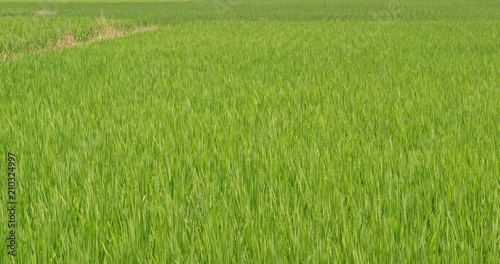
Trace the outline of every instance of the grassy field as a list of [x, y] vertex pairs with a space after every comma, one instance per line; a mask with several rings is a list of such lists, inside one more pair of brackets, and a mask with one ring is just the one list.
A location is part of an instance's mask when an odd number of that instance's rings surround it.
[[[16, 154], [16, 255], [11, 261], [24, 263], [500, 263], [500, 1], [391, 0], [387, 1], [356, 0], [274, 1], [255, 0], [116, 2], [0, 2], [0, 139], [2, 180], [0, 223], [5, 245], [9, 242], [8, 152]], [[104, 29], [124, 34], [110, 34], [107, 40], [98, 39]], [[0, 263], [9, 262], [8, 247], [3, 247]], [[57, 45], [71, 36], [72, 45]], [[153, 30], [136, 31], [154, 25]]]

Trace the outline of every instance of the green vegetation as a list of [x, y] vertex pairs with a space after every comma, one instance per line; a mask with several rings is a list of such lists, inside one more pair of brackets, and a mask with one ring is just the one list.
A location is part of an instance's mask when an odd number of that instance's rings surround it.
[[[450, 2], [405, 0], [384, 2], [368, 1], [226, 1], [230, 6], [209, 0], [186, 2], [102, 3], [0, 3], [0, 46], [3, 53], [23, 53], [19, 58], [6, 57], [0, 63], [0, 140], [1, 156], [13, 151], [17, 157], [17, 263], [345, 263], [500, 263], [500, 51], [500, 5], [499, 1]], [[89, 43], [103, 27], [103, 16], [107, 26], [127, 30], [157, 24], [158, 30]], [[70, 48], [46, 47], [69, 33], [85, 44]], [[8, 210], [0, 210], [1, 236], [8, 237]], [[7, 180], [0, 194], [5, 208], [7, 199]], [[5, 248], [0, 263], [9, 259]], [[0, 165], [6, 175], [7, 158]], [[27, 52], [34, 47], [40, 52]]]
[[[135, 24], [118, 23], [114, 21], [109, 21], [103, 16], [94, 19], [90, 18], [83, 19], [65, 18], [56, 17], [54, 12], [47, 10], [40, 10], [35, 16], [19, 18], [17, 17], [6, 17], [1, 20], [2, 25], [9, 29], [4, 31], [0, 32], [0, 46], [1, 50], [0, 55], [0, 60], [12, 59], [12, 58], [46, 49], [60, 48], [78, 43], [91, 41], [107, 30], [112, 29], [116, 31], [123, 30], [129, 30]], [[42, 16], [51, 16], [47, 18]]]

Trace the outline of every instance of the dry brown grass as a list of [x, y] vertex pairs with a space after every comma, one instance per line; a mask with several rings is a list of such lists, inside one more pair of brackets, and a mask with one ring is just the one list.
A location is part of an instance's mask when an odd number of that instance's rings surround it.
[[89, 40], [83, 42], [79, 42], [75, 39], [73, 35], [69, 34], [62, 37], [57, 40], [55, 47], [60, 49], [63, 48], [80, 45], [81, 44], [96, 42], [106, 40], [125, 37], [134, 34], [145, 32], [158, 30], [160, 28], [156, 25], [152, 25], [150, 26], [141, 26], [130, 30], [115, 28], [111, 26], [106, 26], [101, 29], [94, 34]]
[[[110, 39], [120, 38], [139, 33], [158, 30], [159, 26], [155, 25], [145, 26], [141, 26], [131, 29], [117, 28], [112, 26], [107, 20], [105, 16], [103, 14], [96, 20], [99, 29], [89, 38], [82, 40], [77, 39], [72, 33], [66, 33], [55, 39], [49, 39], [44, 47], [31, 47], [20, 51], [4, 50], [0, 51], [0, 61], [15, 60], [27, 55], [52, 50], [58, 50], [82, 45]], [[35, 11], [35, 15], [43, 16], [56, 15], [55, 11], [44, 9]]]
[[113, 27], [109, 26], [108, 26], [95, 33], [97, 34], [95, 34], [90, 40], [92, 42], [110, 39], [123, 37], [127, 35], [127, 31], [123, 29], [117, 29]]
[[98, 30], [90, 39], [83, 41], [78, 41], [73, 34], [69, 33], [63, 35], [56, 40], [48, 40], [46, 45], [43, 47], [21, 51], [15, 52], [10, 51], [6, 50], [0, 52], [0, 61], [3, 61], [17, 59], [25, 55], [31, 54], [35, 54], [41, 52], [49, 50], [56, 50], [68, 48], [101, 41], [106, 40], [118, 38], [122, 38], [127, 36], [144, 32], [159, 30], [159, 26], [155, 25], [146, 26], [142, 26], [127, 30], [127, 29], [116, 28], [106, 24], [105, 18], [101, 18], [102, 24], [102, 29]]
[[56, 12], [51, 10], [43, 9], [35, 11], [35, 15], [40, 16], [51, 16], [56, 14]]
[[155, 31], [159, 29], [159, 26], [157, 25], [151, 25], [149, 26], [141, 26], [136, 28], [131, 32], [132, 34], [146, 32], [151, 31]]
[[121, 38], [133, 34], [145, 32], [158, 30], [159, 27], [156, 25], [153, 25], [149, 26], [141, 26], [128, 31], [124, 29], [117, 29], [113, 27], [109, 26], [104, 27], [104, 28], [97, 32], [94, 36], [90, 41], [90, 42], [94, 42], [104, 40], [117, 38]]
[[58, 39], [55, 45], [56, 48], [63, 48], [77, 45], [78, 43], [75, 38], [72, 34], [68, 34], [63, 36]]

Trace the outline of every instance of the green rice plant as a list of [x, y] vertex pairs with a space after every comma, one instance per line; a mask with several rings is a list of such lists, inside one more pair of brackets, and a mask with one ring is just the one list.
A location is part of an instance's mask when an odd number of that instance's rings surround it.
[[[73, 32], [83, 31], [82, 40], [99, 26], [100, 6], [108, 19], [131, 28], [150, 23], [161, 24], [160, 30], [63, 49], [53, 49], [0, 63], [0, 120], [5, 127], [0, 132], [1, 152], [15, 152], [18, 158], [17, 262], [24, 263], [289, 263], [397, 263], [432, 262], [497, 263], [500, 259], [499, 251], [500, 181], [500, 126], [500, 75], [498, 3], [489, 1], [439, 3], [435, 1], [408, 1], [377, 3], [369, 1], [248, 1], [219, 15], [211, 2], [169, 3], [68, 3], [55, 15], [37, 19], [49, 19], [51, 26], [41, 37], [53, 34], [56, 25], [67, 24]], [[7, 15], [0, 17], [0, 23], [8, 23], [10, 32], [19, 32], [32, 17], [13, 23]], [[0, 209], [0, 221], [8, 220], [8, 212]], [[23, 9], [5, 3], [13, 14]], [[30, 45], [32, 40], [3, 42]]]

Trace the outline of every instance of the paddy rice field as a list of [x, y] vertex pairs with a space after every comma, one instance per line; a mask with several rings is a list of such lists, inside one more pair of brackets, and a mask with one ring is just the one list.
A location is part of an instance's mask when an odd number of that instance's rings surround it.
[[[0, 1], [0, 167], [3, 177], [1, 183], [0, 236], [5, 239], [0, 263], [500, 263], [500, 0], [451, 1], [425, 0], [296, 0], [94, 1]], [[11, 234], [15, 230], [15, 256], [10, 256]], [[15, 178], [15, 197], [9, 188], [9, 178]], [[15, 201], [15, 228], [12, 224], [11, 201]]]

